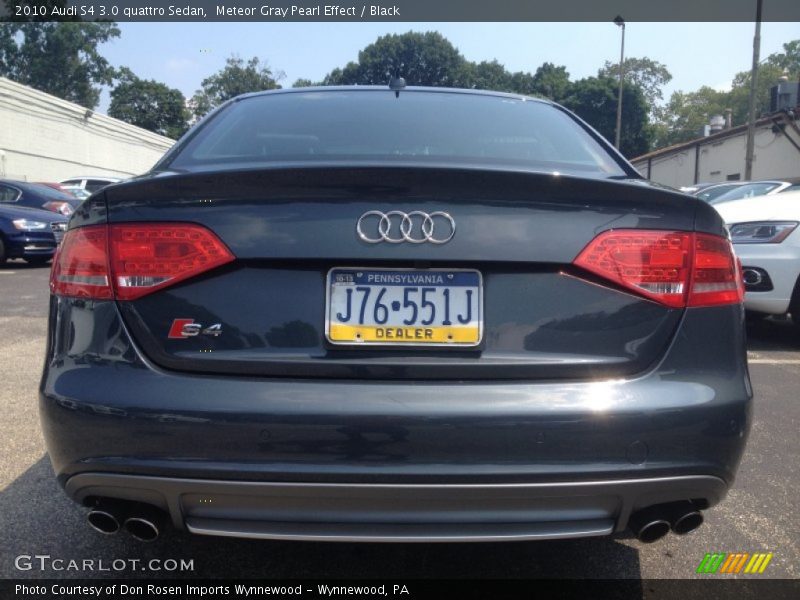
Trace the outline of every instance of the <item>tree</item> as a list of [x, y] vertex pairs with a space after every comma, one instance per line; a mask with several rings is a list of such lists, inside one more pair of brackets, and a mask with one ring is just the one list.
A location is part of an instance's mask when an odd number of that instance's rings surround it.
[[188, 128], [188, 112], [183, 94], [178, 90], [153, 80], [139, 79], [130, 69], [123, 67], [118, 72], [119, 83], [111, 90], [111, 100], [108, 114], [113, 117], [154, 132], [175, 139], [179, 138]]
[[[451, 43], [438, 32], [421, 33], [409, 32], [401, 35], [385, 35], [359, 52], [358, 60], [329, 72], [322, 85], [387, 85], [393, 75], [399, 72], [409, 85], [415, 85], [487, 89], [546, 97], [568, 105], [609, 139], [613, 139], [617, 104], [617, 82], [607, 77], [588, 78], [572, 84], [565, 66], [543, 63], [534, 74], [522, 71], [512, 73], [496, 60], [477, 62], [467, 61]], [[648, 106], [643, 93], [638, 84], [630, 82], [625, 85], [623, 96], [623, 112], [622, 151], [630, 157], [648, 151], [654, 130], [648, 121]], [[650, 62], [649, 66], [657, 71], [658, 63]], [[670, 75], [661, 73], [662, 79]]]
[[784, 53], [774, 53], [769, 56], [766, 61], [768, 65], [776, 66], [786, 71], [789, 75], [793, 74], [797, 75], [800, 71], [800, 38], [783, 44]]
[[299, 78], [292, 84], [292, 88], [297, 88], [310, 87], [318, 84], [313, 83], [310, 79], [303, 78]]
[[[672, 80], [672, 75], [663, 64], [645, 57], [641, 58], [630, 57], [623, 61], [623, 77], [624, 81], [640, 87], [652, 114], [658, 117], [660, 103], [663, 99], [662, 87]], [[618, 81], [619, 75], [619, 64], [606, 60], [604, 67], [598, 71], [598, 77], [607, 77]]]
[[[669, 101], [660, 114], [656, 128], [656, 142], [659, 147], [690, 140], [700, 136], [704, 125], [708, 124], [710, 117], [717, 115], [724, 115], [726, 109], [730, 108], [732, 112], [732, 122], [733, 126], [746, 124], [749, 115], [750, 71], [742, 71], [735, 76], [732, 82], [730, 91], [719, 91], [705, 86], [694, 92], [685, 93], [681, 91], [674, 92]], [[783, 44], [784, 52], [773, 53], [760, 65], [756, 93], [756, 116], [769, 112], [770, 88], [777, 84], [781, 76], [785, 74], [794, 82], [800, 75], [800, 39]]]
[[512, 91], [512, 77], [502, 64], [495, 60], [478, 63], [464, 61], [460, 70], [454, 77], [454, 81], [465, 87], [475, 89], [502, 91]]
[[704, 125], [708, 124], [711, 116], [716, 115], [723, 115], [729, 104], [730, 93], [716, 90], [706, 85], [694, 92], [686, 93], [679, 91], [673, 93], [664, 110], [663, 124], [665, 129], [660, 129], [657, 135], [658, 146], [670, 145], [690, 140], [700, 136]]
[[255, 57], [246, 62], [238, 56], [232, 56], [226, 60], [226, 66], [218, 72], [208, 77], [201, 82], [201, 89], [197, 91], [193, 97], [194, 112], [197, 117], [202, 117], [212, 109], [230, 99], [242, 94], [281, 88], [278, 82], [286, 76], [280, 71], [274, 71], [265, 64], [261, 64], [259, 58]]
[[[615, 136], [618, 82], [610, 78], [602, 77], [590, 77], [571, 83], [567, 96], [563, 100], [564, 105], [586, 121], [608, 140], [613, 140]], [[652, 134], [648, 121], [648, 107], [641, 89], [637, 86], [627, 83], [623, 86], [623, 102], [621, 144], [621, 152], [627, 157], [634, 157], [649, 152]]]
[[116, 24], [107, 22], [39, 22], [35, 23], [4, 23], [0, 29], [0, 75], [91, 109], [98, 105], [100, 96], [100, 85], [111, 85], [115, 69], [98, 52], [99, 45], [121, 34]]
[[[751, 76], [751, 71], [745, 71], [737, 74], [734, 78], [731, 89], [728, 95], [727, 106], [732, 109], [732, 117], [733, 123], [738, 125], [746, 123], [749, 117], [749, 100]], [[770, 102], [770, 89], [778, 83], [785, 70], [779, 66], [767, 63], [760, 66], [758, 76], [756, 88], [756, 98], [755, 111], [756, 117], [769, 112]]]
[[566, 96], [569, 90], [570, 83], [569, 76], [565, 66], [557, 66], [549, 62], [545, 62], [537, 69], [532, 78], [532, 88], [530, 92], [521, 90], [517, 90], [521, 93], [529, 93], [533, 95], [543, 96], [557, 102], [561, 102]]
[[398, 72], [404, 77], [408, 85], [456, 87], [463, 84], [465, 59], [451, 43], [438, 32], [409, 32], [404, 34], [391, 34], [382, 36], [359, 52], [358, 61], [349, 63], [342, 69], [335, 69], [326, 76], [323, 83], [327, 85], [387, 85], [394, 74]]

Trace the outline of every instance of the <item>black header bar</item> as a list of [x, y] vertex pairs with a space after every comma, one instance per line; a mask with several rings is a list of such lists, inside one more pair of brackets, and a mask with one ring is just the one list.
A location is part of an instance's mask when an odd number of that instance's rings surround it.
[[[315, 1], [293, 0], [102, 0], [0, 0], [0, 18], [4, 20], [31, 21], [62, 20], [111, 20], [121, 22], [237, 22], [356, 22], [360, 21], [407, 22], [609, 22], [619, 15], [629, 22], [746, 22], [755, 20], [756, 0], [368, 0], [331, 0]], [[764, 0], [762, 21], [783, 22], [800, 21], [800, 0]]]

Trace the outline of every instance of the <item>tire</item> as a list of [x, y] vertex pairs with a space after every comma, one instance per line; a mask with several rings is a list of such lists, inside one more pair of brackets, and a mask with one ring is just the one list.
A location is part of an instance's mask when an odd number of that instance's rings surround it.
[[0, 236], [0, 265], [6, 264], [5, 263], [7, 259], [5, 246], [4, 241], [2, 236]]
[[789, 312], [793, 322], [796, 327], [800, 328], [800, 276], [795, 285], [789, 307]]
[[771, 316], [770, 314], [750, 311], [749, 310], [745, 312], [745, 318], [747, 325], [754, 325], [762, 323], [766, 319]]
[[52, 257], [31, 257], [23, 259], [30, 265], [33, 266], [42, 266], [46, 264], [50, 261]]

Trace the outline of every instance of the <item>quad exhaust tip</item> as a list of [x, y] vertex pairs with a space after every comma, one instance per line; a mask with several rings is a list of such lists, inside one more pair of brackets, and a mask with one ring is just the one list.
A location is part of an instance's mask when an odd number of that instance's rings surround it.
[[671, 527], [670, 522], [664, 517], [664, 512], [657, 507], [650, 507], [632, 515], [629, 526], [639, 540], [644, 543], [652, 543], [660, 539], [669, 533]]
[[164, 516], [163, 512], [156, 507], [145, 504], [105, 499], [99, 499], [86, 516], [91, 528], [105, 535], [112, 535], [123, 529], [136, 539], [143, 542], [151, 542], [157, 540], [163, 528]]
[[695, 507], [692, 503], [687, 501], [680, 503], [671, 506], [670, 519], [671, 528], [673, 532], [678, 535], [684, 535], [696, 529], [702, 525], [704, 521], [703, 513]]
[[160, 534], [160, 529], [157, 524], [145, 517], [129, 517], [124, 523], [124, 528], [131, 536], [140, 541], [145, 542], [151, 542], [156, 540]]
[[120, 528], [119, 517], [107, 509], [97, 508], [90, 511], [87, 516], [87, 520], [93, 529], [105, 535], [111, 535], [117, 533]]
[[691, 502], [687, 501], [663, 505], [655, 505], [634, 513], [630, 518], [629, 527], [640, 541], [644, 543], [652, 543], [662, 538], [671, 531], [678, 535], [684, 535], [698, 528], [703, 523], [704, 519], [702, 512], [695, 507]]

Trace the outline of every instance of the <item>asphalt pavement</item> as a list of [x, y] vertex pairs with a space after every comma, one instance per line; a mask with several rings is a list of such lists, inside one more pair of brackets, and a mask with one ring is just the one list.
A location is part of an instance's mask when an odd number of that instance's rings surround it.
[[[755, 395], [754, 424], [736, 483], [724, 502], [706, 513], [706, 524], [684, 537], [671, 535], [649, 546], [634, 539], [611, 538], [494, 544], [364, 544], [275, 542], [204, 537], [171, 531], [152, 544], [142, 544], [125, 535], [104, 536], [87, 527], [84, 510], [67, 499], [56, 483], [44, 445], [37, 412], [37, 390], [45, 346], [48, 268], [30, 267], [18, 260], [0, 267], [0, 434], [3, 448], [0, 479], [0, 578], [156, 576], [295, 578], [542, 578], [692, 578], [706, 552], [771, 552], [775, 555], [762, 577], [800, 578], [800, 389], [800, 332], [787, 322], [768, 320], [749, 325], [749, 354]], [[139, 560], [144, 564], [152, 558], [192, 561], [190, 571], [141, 571], [141, 567], [116, 573], [97, 570], [98, 561]], [[36, 555], [65, 559], [42, 570], [17, 557]], [[70, 570], [68, 560], [94, 560], [95, 570]]]

